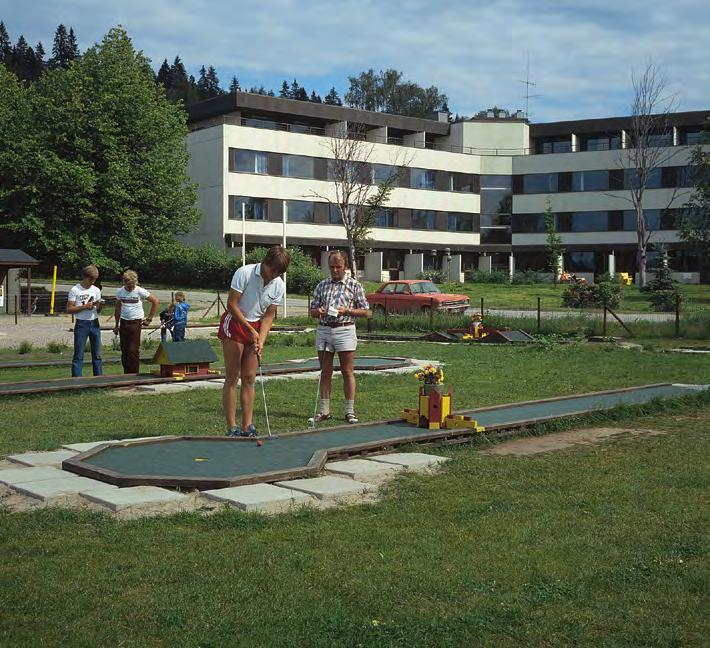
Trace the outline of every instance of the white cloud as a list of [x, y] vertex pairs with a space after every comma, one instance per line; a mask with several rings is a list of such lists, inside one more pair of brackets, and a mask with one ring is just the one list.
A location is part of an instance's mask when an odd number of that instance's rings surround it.
[[345, 91], [347, 76], [371, 68], [395, 67], [422, 85], [436, 85], [449, 95], [451, 108], [466, 115], [495, 104], [515, 109], [523, 107], [526, 54], [530, 56], [533, 93], [542, 95], [530, 101], [535, 122], [628, 113], [631, 70], [653, 59], [667, 74], [670, 89], [679, 93], [681, 110], [708, 108], [710, 76], [705, 58], [705, 46], [710, 40], [710, 9], [701, 0], [679, 0], [671, 7], [660, 0], [628, 0], [622, 3], [564, 0], [492, 0], [486, 4], [462, 0], [443, 2], [416, 0], [299, 0], [189, 0], [123, 1], [119, 6], [90, 0], [38, 0], [30, 7], [16, 4], [2, 15], [13, 38], [22, 32], [32, 44], [41, 38], [49, 52], [54, 29], [59, 22], [73, 26], [83, 48], [100, 39], [111, 26], [120, 23], [129, 31], [135, 45], [158, 64], [179, 54], [189, 69], [196, 70], [202, 63], [215, 65], [224, 84], [232, 74], [255, 81], [296, 77], [303, 85], [324, 91], [332, 84]]

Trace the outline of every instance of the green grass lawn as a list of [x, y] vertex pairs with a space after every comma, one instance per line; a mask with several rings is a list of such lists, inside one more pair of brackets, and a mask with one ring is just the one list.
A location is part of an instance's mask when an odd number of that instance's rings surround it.
[[[528, 285], [506, 284], [477, 284], [467, 283], [462, 284], [440, 285], [441, 290], [468, 295], [474, 308], [480, 307], [480, 298], [484, 298], [485, 309], [514, 309], [533, 310], [537, 308], [537, 298], [541, 297], [541, 309], [552, 310], [562, 309], [561, 296], [565, 286], [559, 285], [555, 286], [549, 283]], [[682, 291], [685, 296], [684, 310], [693, 311], [710, 310], [710, 285], [682, 285]], [[621, 312], [651, 312], [650, 304], [646, 295], [635, 286], [624, 286], [622, 290], [622, 305], [617, 309]], [[373, 292], [382, 284], [371, 282], [364, 282], [367, 292]]]
[[[592, 417], [593, 422], [661, 430], [666, 435], [621, 439], [600, 445], [523, 458], [484, 457], [475, 444], [436, 451], [453, 458], [438, 476], [399, 476], [376, 504], [326, 511], [307, 511], [267, 518], [227, 510], [209, 517], [190, 514], [120, 523], [99, 514], [54, 510], [0, 514], [0, 645], [253, 646], [339, 646], [702, 645], [707, 635], [707, 510], [710, 397], [700, 396], [667, 407], [651, 406]], [[359, 348], [362, 355], [400, 355], [444, 361], [456, 408], [460, 408], [655, 382], [710, 383], [710, 364], [705, 357], [576, 344], [526, 347], [484, 347], [365, 343]], [[0, 456], [24, 450], [57, 448], [63, 443], [164, 433], [221, 434], [223, 424], [218, 390], [117, 398], [100, 389], [82, 392], [3, 399], [0, 421]], [[416, 400], [416, 384], [411, 375], [375, 376], [359, 376], [357, 410], [364, 420], [393, 416]], [[266, 383], [272, 429], [278, 432], [304, 428], [315, 396], [316, 381], [293, 380]], [[310, 355], [311, 349], [279, 343], [268, 348], [267, 362]], [[341, 382], [337, 380], [333, 397], [334, 414], [342, 411]], [[257, 398], [257, 423], [263, 410]]]

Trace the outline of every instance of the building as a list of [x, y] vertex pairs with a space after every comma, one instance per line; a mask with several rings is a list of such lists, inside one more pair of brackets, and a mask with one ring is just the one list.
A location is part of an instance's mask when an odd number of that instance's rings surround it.
[[[624, 159], [632, 119], [626, 117], [537, 124], [530, 124], [520, 112], [512, 116], [496, 109], [474, 119], [451, 123], [444, 112], [435, 119], [422, 119], [237, 92], [195, 104], [189, 108], [190, 177], [199, 184], [199, 205], [204, 215], [198, 230], [184, 240], [191, 245], [210, 243], [241, 255], [243, 240], [247, 247], [286, 242], [300, 246], [318, 261], [326, 250], [345, 245], [345, 232], [329, 202], [334, 200], [334, 184], [329, 178], [330, 142], [356, 126], [372, 145], [366, 172], [375, 185], [393, 164], [404, 167], [386, 208], [379, 214], [372, 233], [373, 249], [361, 261], [367, 279], [395, 276], [413, 279], [421, 270], [437, 268], [455, 278], [470, 269], [540, 270], [546, 267], [544, 213], [549, 200], [565, 248], [564, 269], [576, 273], [635, 272], [636, 227], [628, 190], [635, 178]], [[686, 167], [693, 145], [700, 142], [702, 129], [710, 123], [710, 110], [673, 114], [670, 132], [659, 134], [657, 143], [673, 153], [648, 183], [646, 220], [653, 233], [649, 261], [662, 252], [685, 281], [698, 281], [697, 261], [687, 253], [674, 228], [676, 211], [688, 198]]]

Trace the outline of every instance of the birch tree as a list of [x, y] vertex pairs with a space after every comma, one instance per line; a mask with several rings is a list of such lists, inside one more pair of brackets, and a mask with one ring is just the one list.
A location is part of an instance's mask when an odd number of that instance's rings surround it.
[[[644, 214], [644, 205], [646, 194], [652, 179], [679, 151], [673, 146], [670, 116], [676, 109], [677, 103], [675, 96], [669, 95], [666, 81], [655, 64], [649, 62], [641, 74], [632, 74], [633, 98], [631, 110], [631, 127], [627, 133], [626, 147], [620, 150], [619, 167], [632, 172], [629, 187], [629, 197], [625, 199], [631, 202], [636, 218], [636, 233], [637, 237], [636, 262], [639, 286], [643, 288], [646, 284], [646, 271], [647, 251], [653, 233], [647, 230]], [[676, 199], [677, 187], [674, 187], [666, 208]]]
[[393, 156], [388, 165], [389, 171], [378, 183], [374, 183], [372, 171], [374, 144], [366, 140], [366, 129], [361, 126], [344, 126], [332, 135], [325, 146], [328, 151], [328, 177], [333, 183], [333, 194], [323, 194], [313, 191], [308, 195], [323, 200], [336, 209], [346, 233], [349, 264], [354, 277], [357, 278], [356, 258], [359, 251], [369, 246], [370, 236], [378, 211], [386, 206], [404, 168], [408, 165], [411, 159], [401, 152]]

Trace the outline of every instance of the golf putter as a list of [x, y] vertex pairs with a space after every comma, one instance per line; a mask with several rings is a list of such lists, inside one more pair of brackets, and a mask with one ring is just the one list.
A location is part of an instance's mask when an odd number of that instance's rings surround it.
[[[319, 378], [314, 407], [314, 411], [313, 416], [309, 421], [309, 425], [310, 429], [316, 429], [316, 417], [318, 413], [318, 407], [320, 396], [320, 389], [322, 377], [322, 366], [320, 366], [320, 360], [319, 363]], [[323, 349], [316, 349], [324, 353], [327, 345], [326, 341], [323, 344]]]
[[272, 434], [268, 415], [268, 411], [265, 393], [264, 382], [262, 367], [261, 358], [260, 354], [256, 357], [258, 357], [258, 361], [260, 380], [262, 394], [264, 406], [265, 416], [267, 428], [268, 437], [272, 439]]

